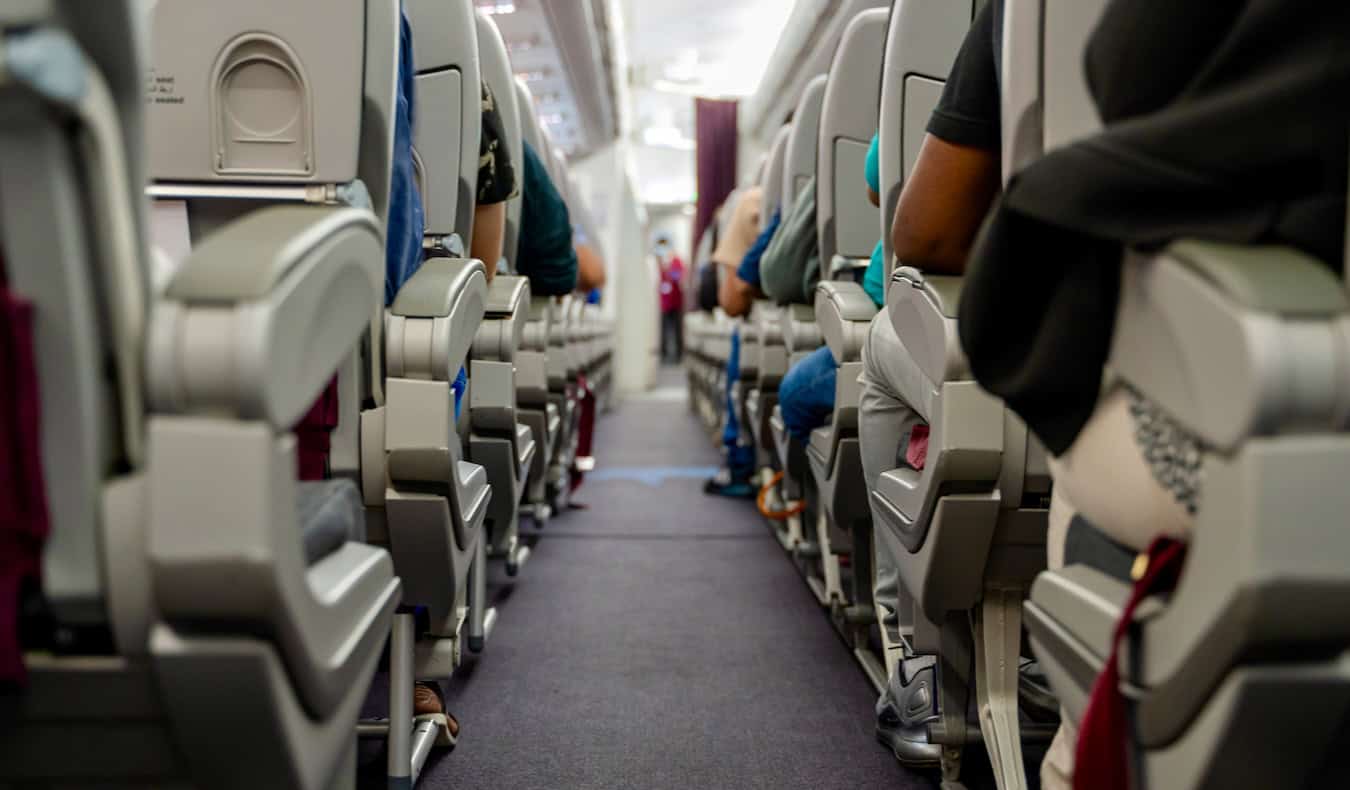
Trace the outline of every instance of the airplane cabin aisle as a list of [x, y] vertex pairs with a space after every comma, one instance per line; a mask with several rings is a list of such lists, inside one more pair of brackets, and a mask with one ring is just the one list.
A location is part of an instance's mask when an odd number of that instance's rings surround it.
[[680, 370], [667, 367], [657, 390], [625, 401], [597, 424], [598, 467], [576, 497], [590, 509], [561, 515], [536, 533], [531, 523], [521, 529], [540, 538], [534, 554], [514, 587], [495, 565], [500, 621], [480, 663], [466, 662], [449, 684], [448, 703], [464, 728], [454, 753], [434, 752], [418, 786], [425, 788], [775, 788], [929, 788], [930, 780], [907, 772], [873, 739], [873, 690], [751, 503], [704, 496], [701, 480], [720, 459], [687, 407]]

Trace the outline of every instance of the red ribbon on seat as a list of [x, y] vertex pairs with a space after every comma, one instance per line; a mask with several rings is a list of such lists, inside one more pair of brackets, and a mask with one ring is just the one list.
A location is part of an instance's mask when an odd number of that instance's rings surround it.
[[1186, 552], [1185, 544], [1166, 538], [1158, 538], [1149, 546], [1147, 568], [1135, 584], [1113, 633], [1109, 657], [1102, 671], [1095, 681], [1082, 719], [1076, 747], [1073, 786], [1075, 790], [1126, 790], [1130, 787], [1129, 764], [1130, 735], [1127, 713], [1127, 703], [1120, 689], [1119, 654], [1121, 645], [1133, 621], [1137, 608], [1148, 596], [1171, 589], [1175, 586]]
[[40, 446], [40, 402], [33, 333], [33, 305], [7, 290], [0, 268], [0, 685], [21, 685], [27, 680], [19, 637], [19, 596], [23, 581], [40, 579], [42, 551], [50, 528]]

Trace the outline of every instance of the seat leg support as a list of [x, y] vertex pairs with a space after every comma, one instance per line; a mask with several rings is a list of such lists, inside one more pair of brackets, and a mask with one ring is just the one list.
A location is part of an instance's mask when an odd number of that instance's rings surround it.
[[999, 790], [1025, 790], [1027, 785], [1022, 752], [1018, 704], [1018, 694], [1023, 590], [1015, 587], [988, 587], [978, 611], [975, 633], [977, 674], [976, 688], [981, 726]]
[[389, 711], [387, 757], [388, 786], [393, 790], [412, 787], [412, 747], [414, 680], [414, 616], [410, 613], [396, 613], [393, 619], [390, 650]]
[[468, 645], [471, 652], [478, 653], [484, 649], [487, 633], [487, 601], [486, 544], [481, 535], [476, 544], [474, 557], [470, 566], [468, 584], [469, 610], [469, 632]]
[[822, 569], [825, 586], [824, 594], [826, 605], [844, 601], [839, 560], [837, 555], [833, 552], [829, 537], [829, 523], [823, 511], [817, 516], [816, 523], [817, 541], [820, 548]]

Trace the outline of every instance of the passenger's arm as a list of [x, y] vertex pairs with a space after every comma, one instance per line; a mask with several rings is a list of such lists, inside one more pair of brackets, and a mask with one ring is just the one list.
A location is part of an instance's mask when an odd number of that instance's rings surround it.
[[576, 289], [584, 293], [588, 293], [592, 290], [604, 286], [606, 279], [606, 273], [603, 261], [597, 251], [588, 244], [581, 243], [574, 245], [578, 263], [577, 284]]
[[930, 273], [956, 275], [964, 274], [967, 256], [982, 222], [1000, 187], [999, 152], [974, 147], [954, 145], [930, 134], [925, 137], [911, 176], [906, 182], [897, 205], [891, 231], [893, 251], [898, 262]]
[[502, 202], [485, 205], [478, 205], [475, 209], [474, 226], [470, 248], [470, 257], [483, 261], [487, 278], [490, 283], [495, 274], [498, 263], [502, 256], [506, 214], [506, 204]]
[[735, 317], [742, 316], [748, 313], [757, 294], [756, 288], [739, 277], [734, 267], [728, 266], [723, 266], [718, 298], [719, 304], [728, 315]]

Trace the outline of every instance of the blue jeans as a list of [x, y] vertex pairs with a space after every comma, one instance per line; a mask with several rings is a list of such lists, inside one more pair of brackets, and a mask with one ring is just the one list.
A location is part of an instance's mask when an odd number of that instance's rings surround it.
[[747, 477], [754, 471], [755, 453], [753, 446], [743, 442], [739, 423], [737, 402], [733, 395], [739, 376], [740, 340], [739, 330], [733, 330], [727, 366], [725, 399], [726, 407], [726, 415], [724, 424], [723, 441], [726, 449], [727, 465], [734, 477]]
[[779, 404], [785, 426], [790, 435], [804, 444], [809, 442], [811, 431], [826, 424], [834, 410], [837, 373], [838, 369], [828, 347], [821, 347], [804, 358], [789, 370], [780, 383]]

